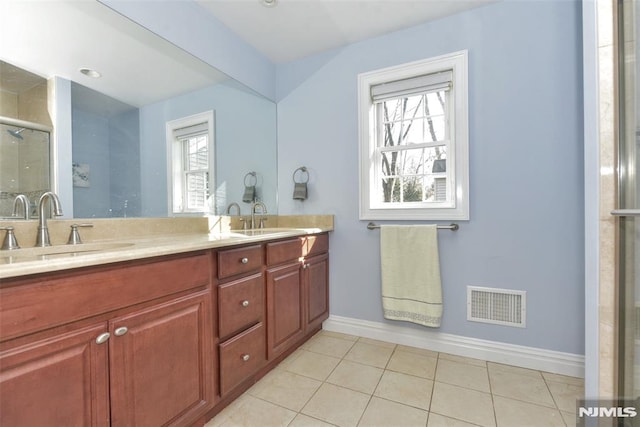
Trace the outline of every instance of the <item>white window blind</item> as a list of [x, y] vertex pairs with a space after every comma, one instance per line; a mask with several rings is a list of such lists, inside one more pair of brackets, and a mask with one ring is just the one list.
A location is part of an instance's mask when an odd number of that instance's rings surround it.
[[203, 134], [207, 134], [209, 129], [207, 122], [203, 122], [195, 125], [179, 128], [174, 130], [174, 134], [176, 139], [180, 139], [187, 138], [191, 136]]
[[453, 75], [451, 70], [445, 71], [399, 80], [384, 83], [371, 86], [371, 98], [375, 103], [390, 99], [410, 96], [422, 93], [434, 92], [444, 90], [450, 90], [452, 86]]

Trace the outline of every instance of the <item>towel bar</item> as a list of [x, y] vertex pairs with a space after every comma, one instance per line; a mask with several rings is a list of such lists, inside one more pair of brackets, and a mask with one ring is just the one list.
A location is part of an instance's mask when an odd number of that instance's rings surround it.
[[[437, 225], [437, 229], [447, 229], [452, 231], [456, 231], [459, 229], [459, 225], [455, 223], [453, 223], [449, 225]], [[378, 225], [372, 222], [368, 222], [367, 229], [371, 230], [380, 228], [380, 225]]]

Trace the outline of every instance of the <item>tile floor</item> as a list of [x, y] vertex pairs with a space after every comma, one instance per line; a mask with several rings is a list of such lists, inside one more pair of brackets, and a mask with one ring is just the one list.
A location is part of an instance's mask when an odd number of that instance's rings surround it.
[[403, 427], [464, 426], [546, 427], [575, 425], [575, 402], [583, 393], [583, 379], [526, 369], [325, 331], [322, 330], [208, 423], [204, 427], [251, 427], [286, 426], [291, 427], [356, 426]]

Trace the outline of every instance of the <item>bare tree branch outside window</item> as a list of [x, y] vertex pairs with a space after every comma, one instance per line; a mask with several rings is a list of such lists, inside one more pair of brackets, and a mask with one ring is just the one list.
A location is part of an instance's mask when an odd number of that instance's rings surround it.
[[[442, 91], [383, 101], [377, 108], [382, 108], [383, 148], [381, 161], [382, 173], [382, 199], [385, 203], [410, 202], [431, 202], [446, 196], [446, 177], [443, 171], [434, 171], [434, 160], [446, 160], [446, 150], [444, 128], [444, 115], [446, 99]], [[443, 144], [434, 144], [441, 140]]]

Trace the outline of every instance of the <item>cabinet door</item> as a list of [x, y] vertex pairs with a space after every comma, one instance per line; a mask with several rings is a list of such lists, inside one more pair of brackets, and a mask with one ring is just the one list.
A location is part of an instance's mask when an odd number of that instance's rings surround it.
[[295, 263], [267, 270], [267, 332], [268, 358], [271, 359], [287, 349], [303, 336], [304, 330], [303, 307], [303, 294], [301, 284], [301, 267], [299, 263]]
[[329, 284], [328, 280], [329, 266], [328, 254], [323, 254], [306, 260], [303, 267], [304, 275], [304, 283], [306, 299], [306, 325], [307, 329], [315, 328], [328, 318], [329, 314]]
[[112, 320], [108, 326], [113, 338], [109, 340], [112, 418], [112, 426], [131, 426], [190, 425], [213, 405], [214, 364], [212, 342], [212, 324], [210, 316], [210, 291], [205, 291], [155, 306]]
[[107, 330], [105, 323], [60, 334], [32, 343], [0, 352], [0, 426], [109, 426], [108, 359], [108, 347], [107, 343], [97, 344], [96, 339]]

